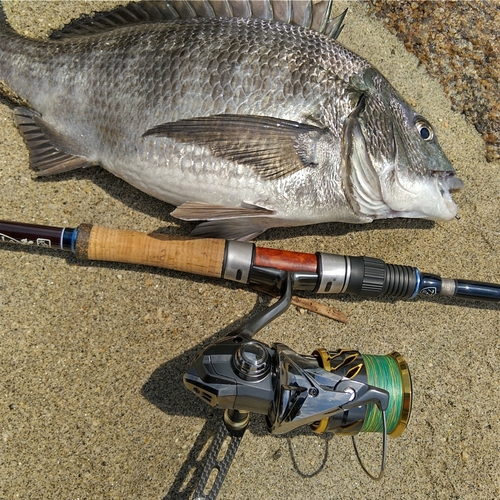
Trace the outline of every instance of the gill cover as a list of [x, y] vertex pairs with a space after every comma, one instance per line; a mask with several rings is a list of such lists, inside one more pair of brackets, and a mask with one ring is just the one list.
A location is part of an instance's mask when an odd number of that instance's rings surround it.
[[417, 113], [392, 87], [375, 68], [368, 68], [361, 77], [351, 78], [349, 92], [356, 105], [344, 124], [343, 149], [343, 179], [345, 191], [353, 209], [370, 219], [400, 217], [422, 218], [439, 221], [452, 219], [456, 214], [457, 208], [451, 197], [450, 190], [463, 188], [463, 182], [455, 176], [455, 170], [441, 148], [431, 124]]

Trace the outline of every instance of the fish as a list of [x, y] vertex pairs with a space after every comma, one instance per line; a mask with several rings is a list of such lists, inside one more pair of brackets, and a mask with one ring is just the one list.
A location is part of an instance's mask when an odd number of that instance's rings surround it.
[[42, 40], [29, 39], [14, 31], [0, 7], [0, 81], [25, 104], [14, 108], [16, 122], [30, 150], [30, 164], [40, 177], [98, 165], [142, 191], [177, 208], [170, 215], [184, 221], [201, 221], [190, 234], [194, 236], [250, 240], [272, 227], [290, 227], [330, 222], [364, 223], [397, 217], [445, 221], [453, 219], [458, 211], [451, 194], [464, 186], [439, 144], [430, 122], [414, 110], [375, 67], [337, 42], [346, 12], [332, 18], [332, 0], [316, 2], [296, 0], [176, 0], [169, 2], [139, 2], [78, 19]]

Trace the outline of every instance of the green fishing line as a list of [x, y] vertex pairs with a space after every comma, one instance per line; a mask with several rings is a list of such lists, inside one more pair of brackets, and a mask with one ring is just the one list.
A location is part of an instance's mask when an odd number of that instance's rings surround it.
[[[390, 434], [394, 431], [400, 419], [403, 406], [403, 382], [397, 361], [391, 356], [387, 355], [383, 356], [362, 354], [366, 370], [368, 384], [389, 391], [389, 404], [386, 412], [387, 428], [387, 433]], [[361, 432], [382, 432], [383, 428], [381, 412], [373, 402], [367, 405], [366, 415]]]

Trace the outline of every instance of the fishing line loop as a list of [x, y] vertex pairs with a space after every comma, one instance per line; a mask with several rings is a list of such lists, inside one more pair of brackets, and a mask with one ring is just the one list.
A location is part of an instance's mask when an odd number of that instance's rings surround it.
[[383, 428], [382, 437], [382, 457], [379, 475], [375, 475], [368, 471], [363, 461], [360, 456], [356, 443], [354, 436], [351, 436], [354, 449], [356, 456], [361, 467], [366, 474], [372, 479], [377, 481], [381, 479], [384, 473], [386, 462], [387, 438], [386, 411], [384, 410], [380, 410], [382, 415], [382, 424]]

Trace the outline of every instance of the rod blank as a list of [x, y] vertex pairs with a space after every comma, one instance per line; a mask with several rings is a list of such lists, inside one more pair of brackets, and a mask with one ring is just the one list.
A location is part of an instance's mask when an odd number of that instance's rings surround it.
[[344, 293], [369, 297], [392, 296], [400, 298], [413, 298], [418, 295], [435, 296], [446, 296], [485, 301], [500, 302], [500, 284], [456, 279], [448, 279], [432, 274], [425, 274], [413, 267], [387, 264], [381, 260], [367, 257], [353, 257], [322, 253], [315, 254], [280, 250], [258, 247], [251, 243], [236, 242], [213, 238], [197, 239], [186, 237], [113, 229], [83, 224], [76, 228], [64, 228], [6, 221], [0, 221], [0, 241], [54, 248], [74, 252], [79, 259], [94, 260], [153, 266], [210, 277], [225, 278], [244, 283], [265, 283], [269, 280], [278, 282], [283, 271], [292, 272], [296, 276], [295, 288], [320, 293]]

